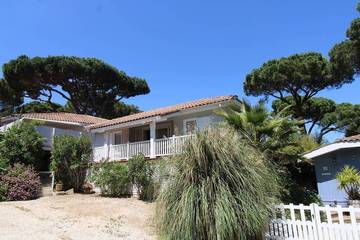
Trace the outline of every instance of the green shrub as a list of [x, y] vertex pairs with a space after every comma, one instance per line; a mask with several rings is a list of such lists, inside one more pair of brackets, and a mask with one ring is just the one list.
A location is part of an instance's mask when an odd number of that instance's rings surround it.
[[0, 179], [0, 202], [3, 201], [5, 201], [7, 198], [8, 188], [6, 184], [2, 181]]
[[32, 165], [36, 167], [39, 160], [44, 152], [42, 148], [43, 138], [38, 132], [35, 128], [36, 124], [35, 123], [22, 122], [15, 124], [11, 127], [2, 135], [0, 143], [0, 168], [5, 168], [9, 165], [14, 165], [15, 163], [19, 163], [27, 165]]
[[256, 239], [268, 221], [272, 206], [278, 193], [277, 176], [260, 151], [256, 149], [240, 138], [238, 134], [232, 130], [223, 128], [218, 128], [207, 130], [194, 136], [185, 146], [182, 154], [171, 156], [170, 160], [175, 162], [174, 169], [158, 198], [157, 212], [160, 237], [164, 239], [190, 239], [208, 240], [223, 239]]
[[158, 186], [155, 183], [154, 176], [154, 170], [155, 166], [147, 161], [143, 155], [136, 155], [129, 159], [128, 165], [129, 171], [129, 178], [132, 183], [136, 188], [138, 190], [139, 196], [141, 200], [146, 200], [151, 201], [156, 198]]
[[75, 192], [80, 192], [85, 181], [86, 175], [86, 171], [89, 166], [92, 151], [91, 142], [89, 138], [85, 136], [81, 136], [77, 137], [73, 136], [56, 136], [54, 139], [53, 148], [51, 154], [51, 162], [50, 166], [51, 170], [55, 173], [55, 178], [56, 182], [62, 182], [65, 189], [73, 188]]
[[129, 178], [129, 173], [127, 165], [123, 163], [113, 163], [106, 161], [104, 161], [99, 163], [95, 163], [92, 167], [90, 181], [94, 183], [96, 187], [100, 188], [101, 192], [104, 196], [117, 197], [121, 197], [130, 195], [131, 189], [131, 182]]

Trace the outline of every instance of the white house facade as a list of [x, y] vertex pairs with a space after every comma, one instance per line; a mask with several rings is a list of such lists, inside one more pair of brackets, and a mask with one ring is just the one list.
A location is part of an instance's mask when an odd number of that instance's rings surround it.
[[142, 154], [151, 159], [181, 152], [183, 143], [195, 132], [218, 124], [224, 120], [214, 112], [224, 108], [241, 103], [236, 96], [221, 96], [216, 97], [206, 98], [143, 112], [110, 120], [95, 117], [87, 115], [68, 113], [32, 113], [9, 116], [1, 119], [0, 131], [4, 131], [10, 127], [15, 123], [21, 121], [41, 121], [40, 125], [36, 127], [45, 139], [43, 145], [45, 150], [50, 150], [55, 136], [66, 135], [76, 136], [83, 135], [87, 135], [92, 139], [93, 153], [93, 161], [99, 161], [103, 159], [108, 159], [112, 161], [124, 161], [135, 155]]
[[183, 143], [195, 132], [218, 124], [224, 119], [215, 113], [219, 109], [235, 105], [240, 103], [236, 96], [222, 96], [218, 97], [208, 98], [156, 109], [111, 120], [98, 124], [88, 126], [87, 129], [89, 130], [92, 140], [94, 152], [94, 161], [99, 161], [102, 159], [108, 159], [112, 161], [126, 160], [135, 155], [142, 154], [151, 159], [181, 152]]

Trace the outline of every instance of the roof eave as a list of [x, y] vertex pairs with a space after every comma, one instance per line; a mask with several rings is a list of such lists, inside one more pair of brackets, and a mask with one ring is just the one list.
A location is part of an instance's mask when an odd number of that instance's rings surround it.
[[47, 119], [35, 118], [26, 117], [22, 117], [21, 119], [28, 120], [39, 121], [49, 123], [56, 123], [69, 125], [78, 126], [84, 126], [87, 124], [83, 123], [84, 124], [76, 122], [62, 121], [51, 120]]
[[87, 130], [93, 133], [100, 133], [109, 131], [115, 129], [124, 128], [139, 125], [143, 125], [147, 123], [149, 123], [153, 121], [163, 121], [167, 120], [163, 117], [159, 115], [151, 117], [150, 117], [127, 122], [115, 124], [114, 125], [104, 126], [96, 128], [91, 128], [91, 126], [89, 126], [88, 125]]
[[360, 147], [360, 141], [354, 141], [350, 142], [337, 142], [321, 147], [317, 149], [304, 154], [303, 157], [307, 158], [308, 159], [312, 159], [329, 153], [342, 149], [356, 148]]
[[197, 112], [213, 110], [216, 108], [222, 107], [226, 107], [232, 104], [241, 104], [241, 102], [236, 98], [231, 99], [225, 100], [210, 104], [205, 105], [183, 110], [177, 110], [170, 113], [148, 117], [141, 119], [126, 122], [114, 124], [115, 125], [97, 127], [95, 124], [93, 128], [90, 124], [87, 129], [91, 132], [97, 132], [97, 133], [101, 132], [105, 132], [114, 129], [123, 128], [132, 126], [141, 125], [148, 123], [152, 121], [165, 121], [169, 118], [178, 116], [184, 114], [196, 113]]

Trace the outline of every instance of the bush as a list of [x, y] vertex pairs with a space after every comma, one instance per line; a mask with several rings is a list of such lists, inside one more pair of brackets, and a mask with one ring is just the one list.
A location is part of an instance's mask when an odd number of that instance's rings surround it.
[[0, 200], [16, 201], [23, 200], [29, 200], [37, 198], [40, 194], [41, 190], [41, 184], [39, 175], [34, 171], [33, 167], [19, 164], [15, 164], [12, 168], [11, 166], [6, 173], [0, 176]]
[[54, 139], [53, 148], [51, 154], [51, 160], [50, 169], [54, 172], [55, 176], [55, 181], [63, 183], [64, 189], [68, 189], [73, 188], [75, 192], [80, 192], [85, 181], [86, 175], [86, 171], [89, 166], [89, 163], [91, 159], [92, 148], [91, 147], [91, 142], [89, 138], [84, 136], [74, 137], [76, 136], [56, 136]]
[[345, 191], [348, 197], [348, 200], [360, 200], [360, 174], [358, 170], [356, 168], [348, 166], [345, 166], [342, 170], [341, 172], [337, 173], [336, 178], [337, 179], [339, 183], [338, 188]]
[[170, 160], [175, 162], [174, 171], [167, 184], [161, 192], [158, 199], [157, 212], [160, 237], [166, 239], [204, 239], [208, 240], [223, 239], [256, 239], [268, 221], [272, 206], [278, 193], [277, 177], [260, 151], [256, 149], [240, 138], [238, 134], [232, 130], [223, 128], [217, 128], [207, 130], [194, 136], [190, 141], [186, 143], [182, 154], [171, 156]]
[[136, 188], [138, 190], [139, 196], [141, 200], [146, 200], [151, 201], [155, 199], [157, 195], [157, 191], [158, 187], [155, 183], [154, 176], [154, 170], [155, 166], [153, 166], [145, 159], [144, 155], [136, 155], [129, 159], [128, 165], [129, 171], [129, 178], [132, 183]]
[[90, 181], [94, 183], [96, 186], [100, 188], [102, 194], [106, 196], [117, 197], [127, 196], [130, 195], [131, 189], [131, 182], [129, 178], [129, 173], [127, 165], [122, 163], [111, 163], [107, 161], [104, 161], [100, 163], [95, 163], [92, 168], [91, 173]]
[[6, 186], [5, 182], [2, 181], [2, 177], [0, 175], [0, 202], [2, 201], [6, 201], [7, 197], [8, 189], [7, 184]]
[[43, 142], [43, 138], [38, 132], [35, 128], [36, 123], [22, 122], [15, 124], [4, 133], [1, 138], [0, 145], [0, 168], [5, 168], [10, 165], [17, 163], [21, 163], [27, 165], [32, 164], [30, 165], [36, 166], [43, 153], [44, 152], [42, 148]]

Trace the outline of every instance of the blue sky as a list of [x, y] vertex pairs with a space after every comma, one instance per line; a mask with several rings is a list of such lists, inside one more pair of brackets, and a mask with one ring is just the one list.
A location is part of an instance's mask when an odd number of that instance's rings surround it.
[[[30, 56], [67, 55], [99, 58], [131, 75], [145, 78], [151, 89], [150, 94], [129, 99], [125, 102], [137, 104], [143, 110], [203, 97], [221, 95], [236, 94], [243, 98], [242, 84], [246, 74], [266, 61], [271, 59], [309, 51], [317, 51], [326, 55], [333, 44], [344, 39], [346, 30], [352, 19], [358, 17], [355, 0], [337, 1], [314, 0], [292, 1], [277, 0], [239, 1], [182, 1], [162, 0], [156, 1], [76, 0], [5, 0], [0, 2], [0, 20], [2, 24], [0, 35], [0, 65], [22, 54]], [[337, 90], [324, 90], [320, 95], [342, 102], [360, 103], [360, 80]], [[256, 98], [249, 98], [254, 102]]]

